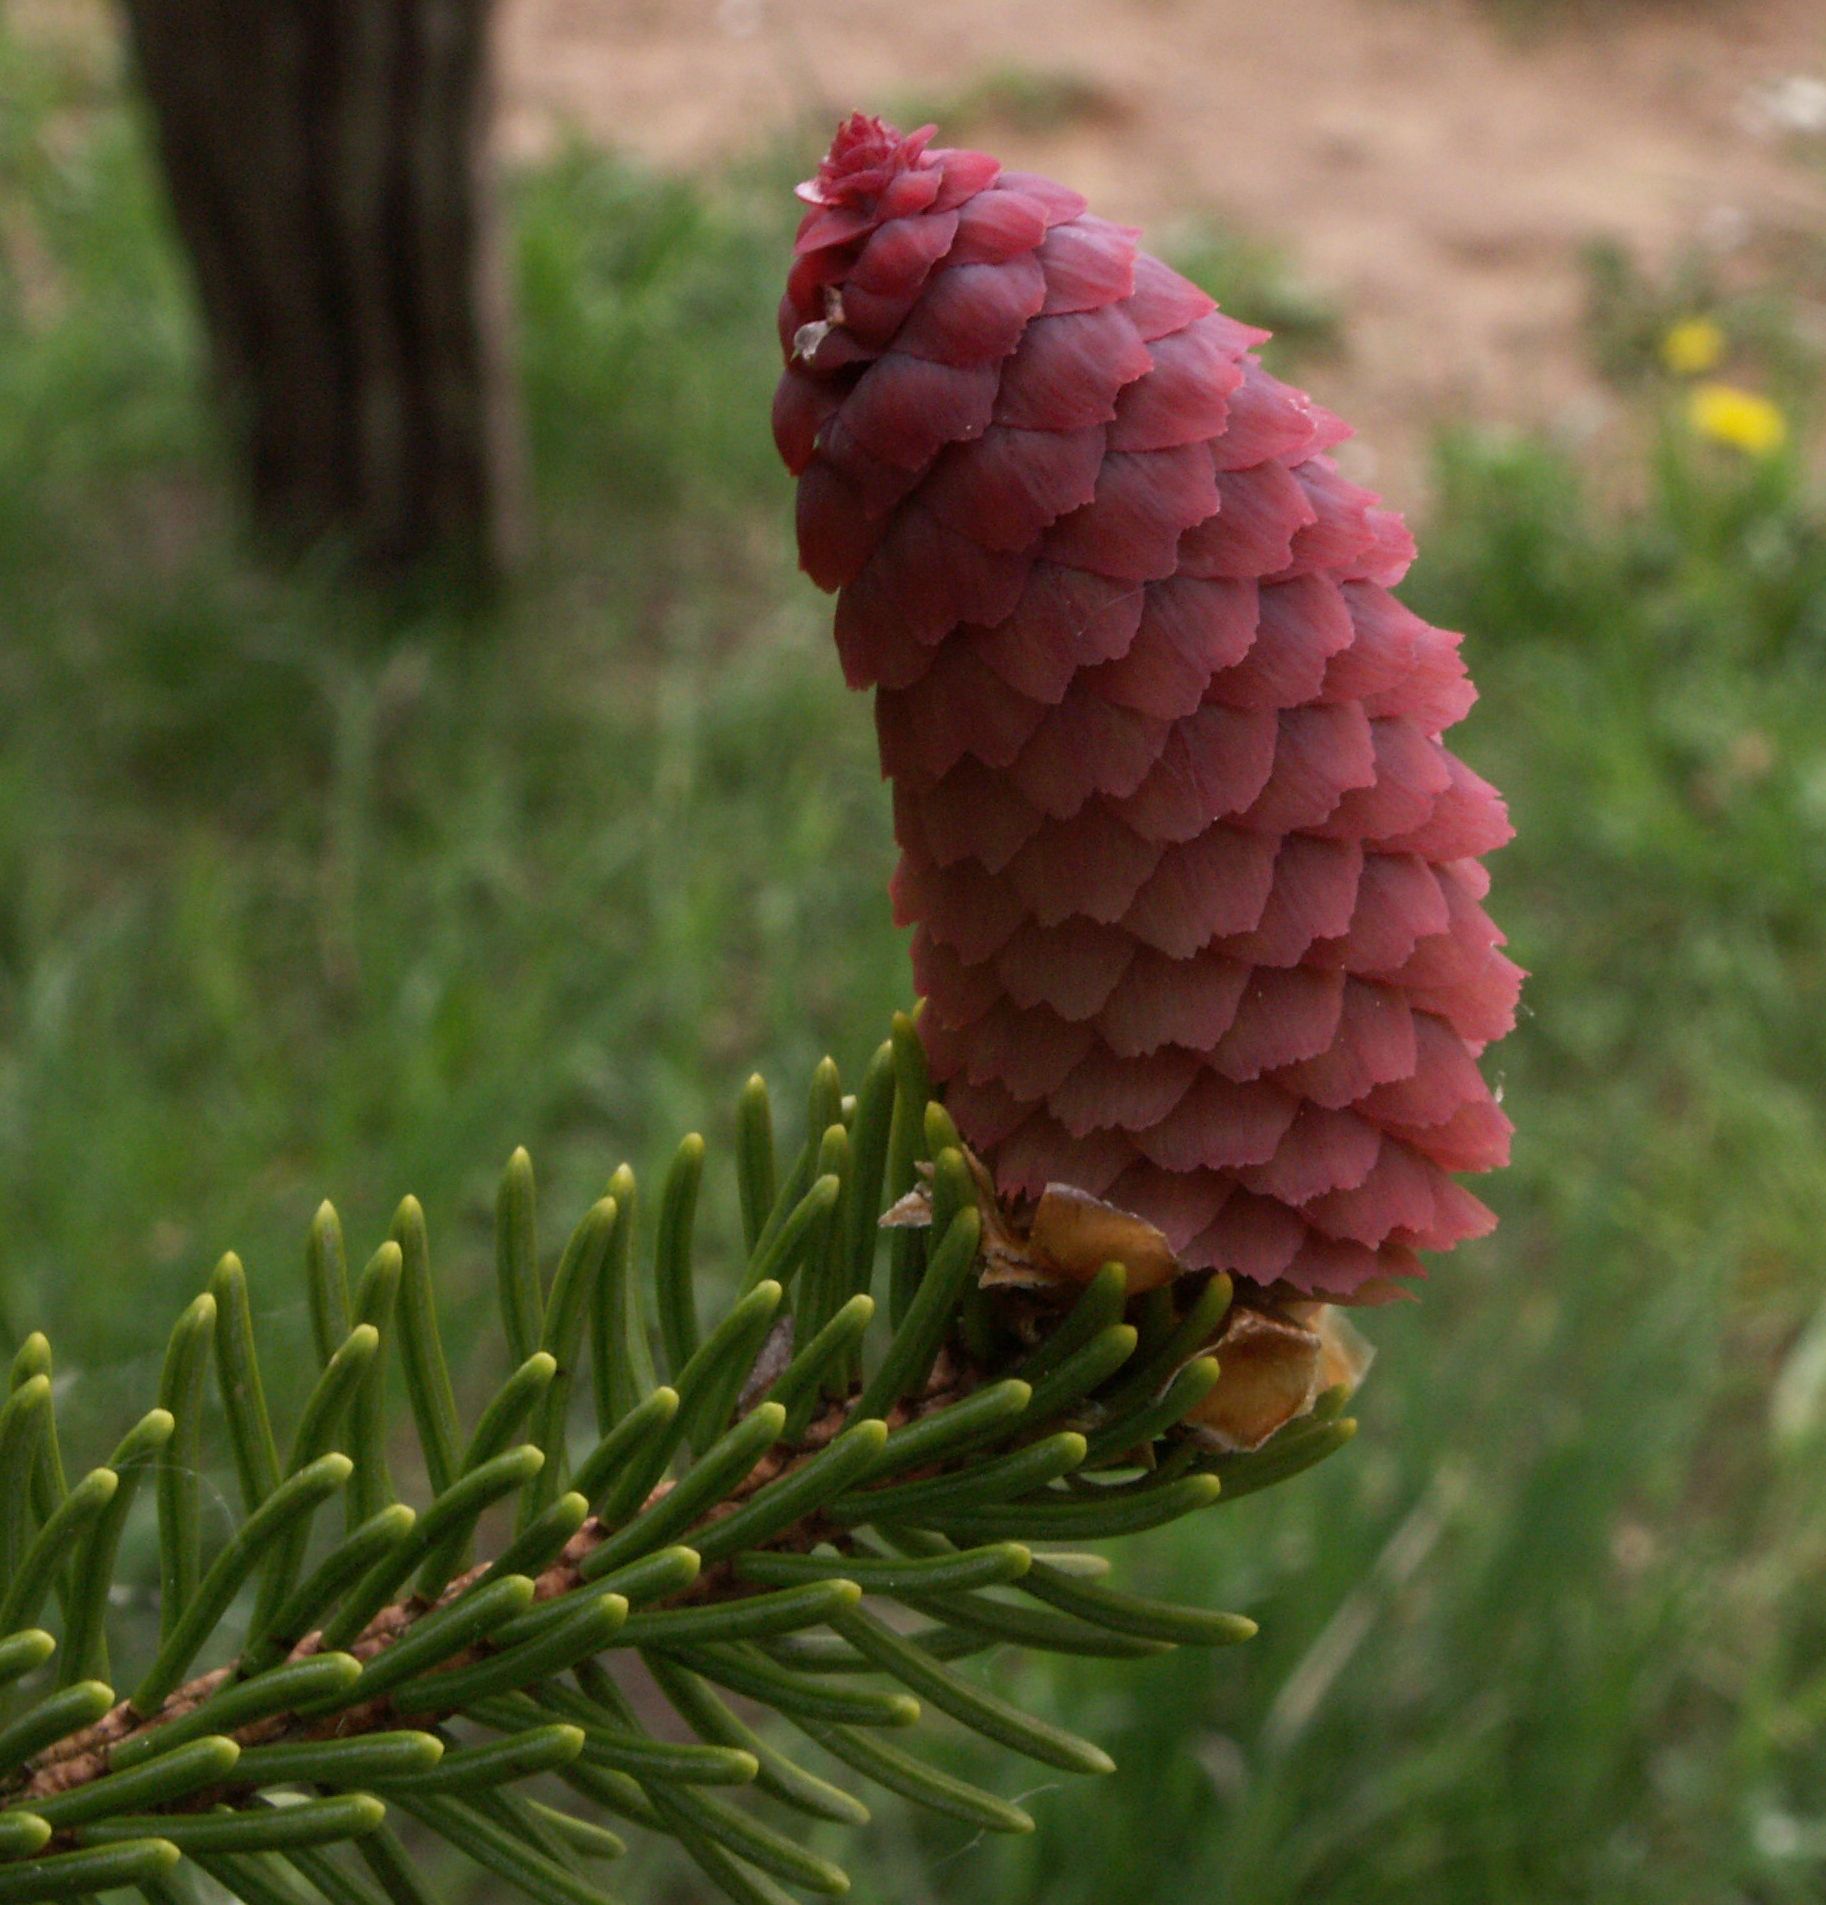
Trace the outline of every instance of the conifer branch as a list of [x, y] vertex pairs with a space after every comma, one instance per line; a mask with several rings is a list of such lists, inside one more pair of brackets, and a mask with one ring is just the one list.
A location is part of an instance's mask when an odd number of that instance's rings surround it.
[[[1111, 1540], [1296, 1472], [1348, 1436], [1336, 1387], [1252, 1453], [1222, 1453], [1200, 1426], [1217, 1367], [1205, 1350], [1251, 1317], [1202, 1276], [1129, 1302], [1119, 1261], [1079, 1285], [1018, 1240], [926, 1090], [914, 1028], [903, 1018], [848, 1098], [828, 1060], [814, 1074], [801, 1146], [781, 1163], [765, 1084], [743, 1092], [736, 1163], [747, 1257], [723, 1320], [701, 1326], [693, 1234], [705, 1155], [687, 1138], [660, 1199], [651, 1291], [637, 1266], [634, 1175], [622, 1166], [571, 1236], [549, 1281], [540, 1269], [533, 1167], [516, 1152], [497, 1201], [497, 1280], [509, 1373], [466, 1428], [443, 1359], [429, 1228], [412, 1198], [352, 1284], [337, 1215], [326, 1204], [312, 1225], [304, 1263], [318, 1376], [287, 1434], [269, 1416], [248, 1275], [231, 1255], [175, 1325], [154, 1408], [96, 1470], [65, 1479], [43, 1337], [16, 1358], [0, 1431], [0, 1899], [58, 1899], [128, 1883], [161, 1905], [187, 1900], [190, 1866], [253, 1905], [298, 1905], [303, 1896], [428, 1905], [384, 1817], [394, 1809], [541, 1903], [607, 1899], [577, 1868], [621, 1844], [579, 1805], [670, 1837], [731, 1899], [778, 1901], [780, 1885], [841, 1891], [841, 1870], [709, 1786], [750, 1785], [789, 1810], [828, 1821], [866, 1818], [856, 1780], [992, 1830], [1028, 1830], [1024, 1812], [884, 1739], [932, 1705], [1003, 1749], [1080, 1773], [1108, 1769], [1102, 1750], [989, 1694], [955, 1664], [1001, 1642], [1116, 1658], [1248, 1638], [1247, 1619], [1129, 1597], [1098, 1582], [1102, 1561], [1035, 1542]], [[142, 1477], [159, 1526], [158, 1649], [121, 1698], [103, 1677], [127, 1648], [106, 1632], [119, 1540]], [[199, 1516], [206, 1383], [211, 1367], [243, 1516], [212, 1553]], [[384, 1382], [402, 1376], [429, 1498], [418, 1510], [397, 1498]], [[695, 1744], [656, 1736], [604, 1661], [637, 1659]], [[836, 1781], [805, 1767], [726, 1703], [756, 1701], [835, 1760]], [[490, 1559], [472, 1555], [482, 1515], [511, 1508], [514, 1528]], [[229, 1664], [194, 1671], [231, 1616], [243, 1623]], [[892, 1214], [886, 1318], [874, 1293], [884, 1207]], [[564, 1804], [521, 1794], [539, 1778], [557, 1779]], [[572, 1460], [585, 1416], [595, 1445]]]
[[[142, 1714], [130, 1699], [119, 1701], [98, 1719], [58, 1740], [34, 1759], [29, 1777], [7, 1797], [25, 1807], [107, 1776], [120, 1749], [146, 1740], [198, 1711], [236, 1681], [238, 1665], [227, 1665], [197, 1676], [168, 1694], [153, 1715]], [[384, 1696], [315, 1720], [290, 1710], [266, 1714], [227, 1733], [241, 1748], [347, 1738], [403, 1726], [428, 1727], [451, 1718], [457, 1709], [433, 1706], [402, 1713], [396, 1701]], [[725, 1521], [770, 1483], [802, 1469], [844, 1430], [852, 1399], [829, 1402], [793, 1445], [776, 1444], [743, 1482], [707, 1511], [701, 1525], [705, 1530]], [[382, 1609], [345, 1651], [363, 1664], [401, 1640], [428, 1615], [453, 1604], [491, 1572], [492, 1563], [479, 1563], [451, 1581], [433, 1601], [409, 1596]], [[613, 1531], [592, 1514], [568, 1541], [560, 1559], [535, 1577], [530, 1602], [539, 1606], [571, 1596], [588, 1585], [588, 1561]], [[651, 1604], [660, 1608], [709, 1605], [754, 1594], [753, 1576], [731, 1555], [700, 1568], [688, 1584]], [[802, 1554], [823, 1542], [847, 1550], [854, 1533], [816, 1509], [770, 1537], [760, 1550], [743, 1550], [742, 1563], [754, 1553]], [[890, 1429], [910, 1424], [963, 1398], [972, 1379], [948, 1361], [933, 1373], [919, 1397], [896, 1406], [887, 1419]], [[321, 1658], [324, 1638], [318, 1629], [286, 1651], [287, 1663]], [[450, 1670], [473, 1663], [493, 1650], [481, 1643], [448, 1656], [441, 1665]], [[653, 1489], [642, 1511], [663, 1501], [676, 1485], [669, 1479]], [[232, 1790], [227, 1787], [189, 1797], [193, 1806]]]

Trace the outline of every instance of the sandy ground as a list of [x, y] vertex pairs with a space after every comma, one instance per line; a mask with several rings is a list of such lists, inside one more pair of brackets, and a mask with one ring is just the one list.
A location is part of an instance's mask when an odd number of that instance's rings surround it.
[[1416, 479], [1416, 448], [1441, 414], [1552, 422], [1576, 434], [1602, 431], [1608, 415], [1580, 341], [1582, 244], [1602, 234], [1622, 239], [1652, 263], [1694, 246], [1742, 250], [1787, 234], [1826, 233], [1826, 141], [1781, 130], [1784, 101], [1804, 119], [1826, 72], [1826, 7], [1818, 0], [1592, 0], [1578, 23], [1525, 37], [1493, 27], [1491, 6], [1461, 0], [923, 0], [505, 0], [503, 135], [510, 151], [534, 151], [562, 126], [630, 146], [665, 164], [695, 165], [744, 148], [784, 125], [912, 94], [945, 97], [995, 68], [1080, 80], [1095, 107], [1042, 130], [997, 131], [1002, 156], [1071, 181], [1104, 213], [1144, 224], [1207, 208], [1281, 243], [1347, 315], [1348, 356], [1311, 374], [1315, 388], [1358, 421], [1357, 472], [1399, 488]]

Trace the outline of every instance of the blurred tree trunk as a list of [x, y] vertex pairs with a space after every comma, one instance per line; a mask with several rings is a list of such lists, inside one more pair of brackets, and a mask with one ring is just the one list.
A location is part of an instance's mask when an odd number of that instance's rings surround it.
[[191, 257], [220, 390], [238, 438], [257, 526], [290, 547], [326, 542], [378, 573], [446, 563], [484, 580], [511, 564], [520, 539], [522, 456], [509, 355], [507, 278], [486, 154], [492, 0], [124, 0], [178, 226]]

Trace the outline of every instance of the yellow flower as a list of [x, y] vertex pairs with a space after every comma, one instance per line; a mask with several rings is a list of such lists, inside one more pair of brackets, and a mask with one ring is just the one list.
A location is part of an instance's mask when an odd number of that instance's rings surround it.
[[1698, 435], [1757, 457], [1771, 456], [1785, 444], [1788, 428], [1784, 413], [1769, 398], [1734, 385], [1708, 381], [1693, 388], [1687, 404], [1687, 422]]
[[1720, 326], [1709, 317], [1695, 316], [1674, 324], [1661, 338], [1660, 353], [1665, 366], [1676, 375], [1697, 376], [1714, 369], [1724, 357], [1727, 341]]

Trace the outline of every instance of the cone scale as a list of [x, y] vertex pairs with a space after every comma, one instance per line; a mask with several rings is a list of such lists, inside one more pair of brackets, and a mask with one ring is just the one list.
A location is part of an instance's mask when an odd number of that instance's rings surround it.
[[836, 601], [835, 636], [849, 684], [874, 690], [882, 766], [894, 789], [897, 918], [909, 926], [928, 1057], [954, 1119], [1013, 1207], [1067, 1184], [1158, 1225], [1185, 1270], [1221, 1270], [1278, 1294], [1376, 1302], [1422, 1272], [1419, 1256], [1487, 1231], [1491, 1213], [1452, 1176], [1506, 1163], [1510, 1129], [1476, 1062], [1512, 1026], [1521, 975], [1485, 912], [1483, 856], [1511, 834], [1501, 799], [1440, 740], [1475, 699], [1453, 635], [1428, 625], [1390, 594], [1414, 555], [1402, 520], [1340, 474], [1329, 453], [1348, 432], [1337, 419], [1260, 368], [1262, 340], [1062, 186], [856, 115], [811, 181], [782, 312], [775, 440], [797, 482], [800, 560]]

